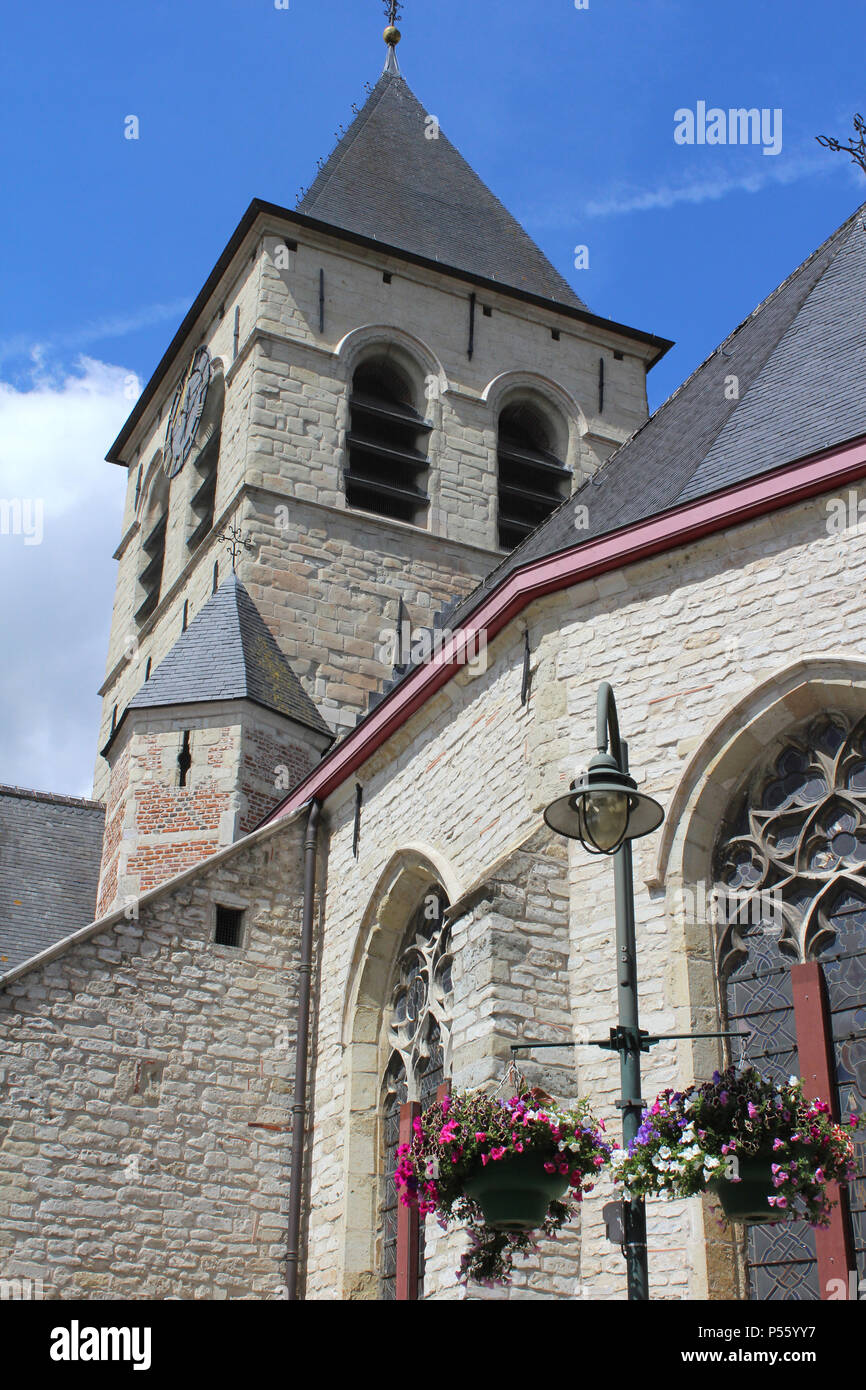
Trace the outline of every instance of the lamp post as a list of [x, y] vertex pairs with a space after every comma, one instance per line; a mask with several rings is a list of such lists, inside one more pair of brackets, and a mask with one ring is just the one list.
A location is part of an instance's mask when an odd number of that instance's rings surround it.
[[[628, 771], [627, 746], [621, 739], [613, 690], [606, 681], [599, 687], [597, 703], [597, 750], [586, 773], [573, 783], [569, 794], [553, 802], [544, 811], [544, 820], [556, 833], [581, 841], [589, 852], [614, 857], [618, 1002], [618, 1027], [611, 1030], [610, 1048], [620, 1053], [622, 1129], [625, 1148], [638, 1132], [642, 1107], [640, 1056], [649, 1040], [640, 1034], [639, 1021], [631, 841], [653, 832], [665, 818], [661, 805], [639, 791]], [[623, 1200], [624, 1236], [629, 1300], [644, 1301], [649, 1298], [645, 1208], [643, 1199]]]

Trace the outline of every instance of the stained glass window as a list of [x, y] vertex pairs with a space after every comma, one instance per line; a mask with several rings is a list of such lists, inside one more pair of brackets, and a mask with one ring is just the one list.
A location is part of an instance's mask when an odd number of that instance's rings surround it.
[[[866, 719], [856, 722], [839, 712], [808, 721], [793, 731], [782, 750], [755, 770], [749, 784], [730, 807], [714, 851], [719, 973], [724, 985], [729, 1026], [751, 1030], [744, 1055], [767, 1075], [780, 1079], [799, 1072], [790, 965], [809, 960], [821, 961], [828, 987], [841, 1113], [866, 1106]], [[805, 1222], [748, 1228], [749, 1295], [754, 1299], [800, 1300], [820, 1298], [814, 1238]], [[866, 1278], [866, 1150], [861, 1140], [857, 1150], [859, 1177], [850, 1190], [854, 1242], [860, 1278]]]

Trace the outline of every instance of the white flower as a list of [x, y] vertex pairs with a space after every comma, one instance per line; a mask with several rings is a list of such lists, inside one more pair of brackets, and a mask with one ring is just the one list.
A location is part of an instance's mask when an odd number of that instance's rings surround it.
[[671, 1156], [671, 1149], [665, 1145], [660, 1147], [659, 1152], [658, 1150], [660, 1156], [665, 1159], [669, 1159]]
[[722, 1161], [719, 1157], [713, 1156], [707, 1156], [704, 1161], [704, 1169], [714, 1169], [720, 1166]]

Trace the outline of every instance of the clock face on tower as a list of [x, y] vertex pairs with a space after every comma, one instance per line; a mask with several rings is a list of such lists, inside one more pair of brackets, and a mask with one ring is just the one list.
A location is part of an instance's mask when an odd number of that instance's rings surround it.
[[212, 373], [211, 357], [207, 346], [202, 346], [195, 353], [174, 399], [168, 422], [165, 440], [164, 457], [165, 472], [172, 478], [180, 471], [187, 459], [193, 446], [203, 411]]

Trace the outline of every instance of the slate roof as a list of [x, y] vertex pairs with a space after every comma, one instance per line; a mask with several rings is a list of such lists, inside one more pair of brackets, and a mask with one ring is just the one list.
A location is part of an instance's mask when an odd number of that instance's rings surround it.
[[[613, 453], [596, 474], [517, 547], [464, 599], [458, 599], [436, 616], [435, 627], [456, 628], [509, 573], [520, 566], [615, 531], [866, 433], [866, 202], [752, 312], [639, 429]], [[370, 695], [368, 713], [413, 669], [397, 668], [381, 690]], [[577, 504], [586, 506], [589, 526], [578, 531], [574, 523]], [[738, 399], [725, 386], [729, 376], [738, 379]]]
[[105, 816], [104, 806], [96, 802], [0, 785], [0, 977], [90, 923], [95, 915]]
[[246, 698], [319, 732], [332, 735], [329, 728], [291, 668], [242, 583], [234, 573], [227, 577], [178, 639], [166, 657], [132, 699], [127, 709], [140, 709]]
[[429, 117], [398, 71], [386, 68], [366, 103], [296, 207], [300, 213], [405, 250], [577, 308], [586, 307], [529, 236], [440, 130], [438, 139], [426, 138]]
[[[514, 568], [661, 513], [866, 433], [866, 207], [865, 203], [744, 320], [644, 425], [611, 455], [600, 470], [516, 549], [446, 618], [453, 626]], [[576, 503], [587, 507], [589, 528], [577, 531], [574, 525]], [[730, 400], [725, 379], [737, 377], [739, 398]]]

